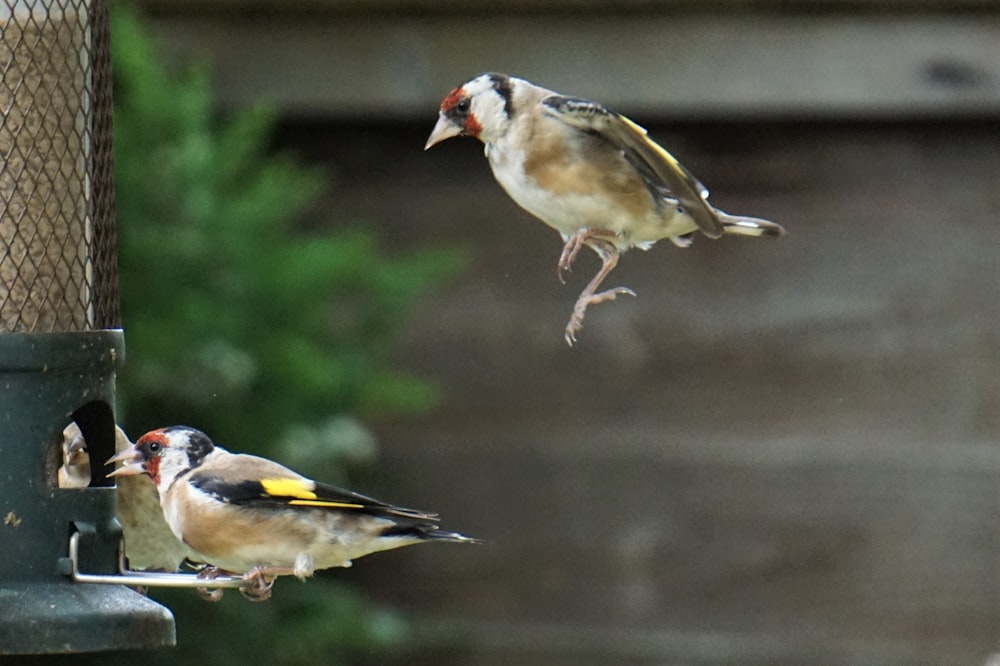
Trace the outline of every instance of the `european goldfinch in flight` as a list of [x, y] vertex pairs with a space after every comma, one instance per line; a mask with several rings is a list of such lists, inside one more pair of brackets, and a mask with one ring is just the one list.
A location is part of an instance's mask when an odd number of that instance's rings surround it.
[[773, 238], [785, 233], [781, 226], [762, 219], [729, 215], [708, 203], [708, 190], [673, 156], [647, 136], [646, 130], [622, 115], [592, 101], [562, 95], [519, 78], [496, 73], [480, 74], [450, 92], [441, 103], [438, 120], [426, 143], [425, 150], [453, 136], [472, 136], [482, 141], [494, 177], [516, 203], [560, 233], [565, 243], [558, 265], [558, 274], [570, 269], [581, 247], [587, 246], [599, 255], [603, 266], [579, 296], [565, 330], [565, 341], [572, 347], [588, 306], [615, 299], [619, 295], [635, 295], [631, 289], [619, 287], [597, 293], [597, 289], [617, 264], [621, 254], [631, 248], [649, 249], [658, 240], [669, 239], [680, 247], [690, 246], [692, 233], [698, 230], [712, 239], [727, 234]]

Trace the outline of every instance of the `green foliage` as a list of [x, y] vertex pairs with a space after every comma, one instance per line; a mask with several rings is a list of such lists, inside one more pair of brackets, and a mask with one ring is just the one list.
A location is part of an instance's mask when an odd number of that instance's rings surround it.
[[274, 114], [259, 107], [219, 120], [212, 116], [207, 69], [199, 66], [174, 74], [161, 66], [152, 45], [135, 18], [118, 6], [114, 12], [113, 54], [116, 77], [116, 151], [122, 304], [129, 356], [119, 381], [126, 424], [140, 430], [178, 422], [200, 427], [231, 448], [268, 454], [267, 445], [292, 427], [314, 426], [335, 415], [418, 411], [432, 405], [437, 395], [429, 384], [394, 370], [387, 362], [394, 332], [419, 294], [455, 272], [460, 263], [454, 251], [426, 250], [403, 257], [385, 257], [372, 233], [358, 229], [307, 235], [296, 228], [330, 180], [328, 174], [267, 151]]
[[177, 619], [178, 645], [174, 648], [151, 653], [152, 659], [172, 664], [226, 664], [280, 666], [312, 666], [338, 663], [337, 654], [371, 655], [375, 653], [388, 660], [393, 646], [402, 643], [409, 629], [400, 618], [392, 614], [374, 610], [351, 589], [330, 582], [328, 573], [341, 579], [349, 576], [339, 572], [320, 572], [315, 579], [302, 583], [293, 578], [283, 578], [276, 582], [272, 600], [262, 603], [250, 603], [233, 590], [227, 590], [221, 601], [214, 603], [204, 601], [191, 590], [156, 590], [150, 596], [171, 608]]
[[[117, 385], [124, 426], [134, 436], [153, 427], [182, 423], [199, 427], [228, 448], [275, 457], [316, 477], [335, 482], [343, 464], [373, 453], [372, 437], [355, 417], [426, 409], [436, 399], [434, 387], [393, 369], [388, 360], [394, 333], [419, 295], [457, 271], [461, 261], [455, 252], [428, 249], [402, 257], [385, 257], [372, 233], [339, 225], [340, 232], [303, 232], [299, 227], [329, 182], [329, 175], [268, 150], [274, 115], [262, 106], [219, 119], [212, 114], [207, 67], [168, 71], [137, 18], [120, 3], [112, 12], [113, 65], [116, 76], [115, 131], [121, 298], [128, 354]], [[179, 648], [143, 655], [152, 662], [291, 665], [335, 662], [345, 652], [369, 651], [401, 637], [400, 620], [370, 611], [359, 597], [334, 580], [348, 577], [321, 574], [304, 586], [293, 579], [279, 581], [271, 602], [251, 605], [231, 590], [221, 604], [207, 604], [190, 591], [154, 591], [177, 615]]]

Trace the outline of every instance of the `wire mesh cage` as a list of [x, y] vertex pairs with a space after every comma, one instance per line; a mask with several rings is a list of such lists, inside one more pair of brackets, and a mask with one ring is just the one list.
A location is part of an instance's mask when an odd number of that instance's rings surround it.
[[3, 0], [0, 4], [0, 115], [0, 322], [0, 331], [31, 332], [84, 331], [117, 327], [119, 322], [116, 264], [111, 119], [111, 90], [108, 15], [100, 0]]
[[121, 530], [114, 517], [115, 491], [98, 465], [92, 465], [84, 486], [59, 485], [57, 468], [62, 458], [65, 428], [71, 422], [78, 427], [91, 460], [102, 461], [114, 451], [114, 375], [123, 360], [123, 333], [119, 327], [113, 192], [109, 13], [106, 0], [0, 0], [0, 335], [0, 457], [5, 461], [0, 490], [0, 599], [0, 656], [161, 647], [175, 644], [174, 621], [168, 610], [120, 584], [95, 585], [72, 578], [77, 552], [87, 571], [108, 575], [117, 568]]

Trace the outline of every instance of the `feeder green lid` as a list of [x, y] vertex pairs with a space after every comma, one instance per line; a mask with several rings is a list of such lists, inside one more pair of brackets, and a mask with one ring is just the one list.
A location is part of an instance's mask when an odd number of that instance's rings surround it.
[[[174, 620], [167, 609], [124, 586], [75, 583], [66, 575], [65, 564], [70, 532], [82, 531], [80, 561], [82, 571], [113, 574], [117, 569], [120, 529], [115, 518], [115, 491], [101, 463], [114, 453], [114, 375], [123, 358], [124, 342], [121, 330], [65, 333], [0, 333], [0, 487], [0, 654], [37, 654], [161, 647], [175, 644]], [[74, 489], [58, 488], [55, 479], [61, 456], [62, 429], [74, 420], [84, 434], [92, 464], [92, 486]]]

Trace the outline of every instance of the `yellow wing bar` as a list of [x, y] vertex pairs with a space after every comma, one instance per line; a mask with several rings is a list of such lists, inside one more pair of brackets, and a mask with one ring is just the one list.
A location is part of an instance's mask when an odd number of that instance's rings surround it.
[[301, 500], [297, 499], [289, 501], [289, 505], [328, 508], [359, 509], [365, 508], [363, 505], [332, 501], [322, 500]]
[[281, 497], [290, 498], [289, 505], [327, 508], [360, 509], [365, 507], [361, 504], [320, 499], [313, 490], [313, 482], [304, 479], [282, 478], [275, 479], [262, 479], [260, 483], [265, 492], [272, 497]]
[[260, 483], [266, 493], [272, 496], [279, 497], [288, 497], [306, 500], [316, 500], [317, 496], [313, 490], [314, 484], [310, 481], [305, 479], [283, 478], [273, 478], [271, 479], [261, 479]]

